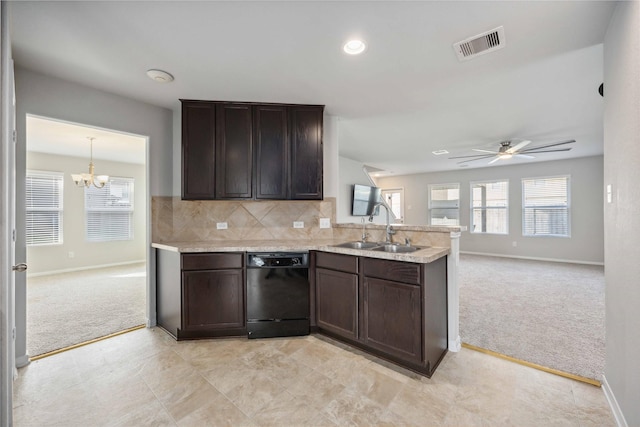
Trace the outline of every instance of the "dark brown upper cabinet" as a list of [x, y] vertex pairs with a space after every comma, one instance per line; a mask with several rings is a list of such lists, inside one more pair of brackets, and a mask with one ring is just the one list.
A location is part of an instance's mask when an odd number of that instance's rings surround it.
[[313, 106], [292, 106], [289, 110], [290, 114], [291, 162], [291, 170], [290, 174], [292, 199], [308, 199], [313, 200], [322, 199], [323, 189], [323, 150], [322, 137], [323, 109]]
[[291, 199], [322, 200], [322, 183], [323, 179], [322, 144], [323, 106], [182, 100], [182, 199], [262, 199], [285, 200]]
[[215, 105], [207, 102], [182, 102], [182, 199], [215, 199], [215, 148], [216, 142], [215, 121]]
[[252, 189], [252, 171], [253, 155], [252, 148], [253, 144], [252, 115], [252, 106], [245, 104], [230, 104], [216, 104], [216, 152], [215, 169], [216, 177], [215, 194], [216, 198], [251, 198], [253, 194]]
[[288, 168], [282, 166], [289, 164], [289, 145], [287, 107], [274, 105], [256, 105], [254, 110], [255, 150], [255, 163], [256, 189], [255, 195], [257, 199], [288, 199]]

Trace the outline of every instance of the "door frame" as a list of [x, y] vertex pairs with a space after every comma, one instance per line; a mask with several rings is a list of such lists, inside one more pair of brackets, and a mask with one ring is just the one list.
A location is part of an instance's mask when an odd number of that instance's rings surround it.
[[[27, 117], [36, 117], [89, 128], [138, 137], [144, 140], [145, 148], [145, 196], [144, 200], [145, 224], [146, 301], [145, 314], [145, 321], [146, 327], [156, 326], [155, 266], [155, 261], [152, 255], [151, 241], [152, 237], [151, 207], [150, 170], [149, 164], [150, 154], [150, 140], [149, 136], [87, 124], [69, 120], [65, 120], [50, 116], [25, 112], [24, 117], [17, 118], [26, 124]], [[26, 323], [27, 300], [26, 291], [27, 280], [25, 275], [17, 280], [16, 287], [25, 291], [15, 295], [16, 339], [16, 357], [15, 364], [18, 369], [30, 364], [30, 357], [27, 352], [26, 343], [27, 338]], [[24, 138], [19, 138], [16, 147], [17, 156], [24, 161], [18, 161], [16, 167], [16, 177], [21, 178], [23, 182], [26, 176], [27, 136], [25, 131]], [[19, 221], [16, 225], [17, 233], [17, 243], [18, 252], [23, 251], [26, 258], [26, 250], [25, 227], [24, 221]], [[16, 183], [16, 191], [17, 203], [15, 207], [16, 217], [25, 218], [24, 193]]]
[[15, 264], [15, 125], [15, 91], [8, 18], [6, 2], [0, 2], [1, 33], [0, 38], [0, 64], [0, 83], [2, 96], [0, 100], [0, 119], [1, 125], [0, 146], [0, 185], [1, 189], [0, 204], [0, 241], [2, 245], [0, 256], [0, 304], [0, 425], [12, 425], [13, 399], [13, 382], [15, 375], [15, 308], [14, 304], [15, 274], [12, 268]]

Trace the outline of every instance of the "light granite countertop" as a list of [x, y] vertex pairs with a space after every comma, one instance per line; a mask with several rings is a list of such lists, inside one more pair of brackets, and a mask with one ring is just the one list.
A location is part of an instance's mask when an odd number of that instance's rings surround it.
[[444, 247], [425, 247], [412, 253], [393, 253], [371, 250], [334, 247], [338, 244], [345, 243], [345, 240], [328, 240], [236, 240], [173, 242], [158, 242], [152, 243], [152, 247], [159, 249], [182, 253], [225, 252], [257, 252], [302, 251], [313, 250], [374, 258], [420, 263], [429, 263], [449, 254], [451, 249]]

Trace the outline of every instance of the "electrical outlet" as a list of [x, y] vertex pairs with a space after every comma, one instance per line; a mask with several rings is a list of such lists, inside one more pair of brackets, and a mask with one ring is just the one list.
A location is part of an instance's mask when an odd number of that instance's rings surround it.
[[219, 230], [224, 230], [228, 229], [228, 225], [227, 222], [220, 222], [216, 223], [216, 228]]
[[512, 244], [513, 247], [517, 247], [517, 241], [513, 241]]
[[73, 251], [69, 251], [68, 254], [68, 258], [73, 258], [75, 257], [75, 253]]
[[293, 224], [293, 228], [300, 229], [304, 228], [304, 222], [302, 221], [294, 221]]
[[319, 228], [329, 228], [331, 227], [330, 218], [320, 218], [319, 221]]

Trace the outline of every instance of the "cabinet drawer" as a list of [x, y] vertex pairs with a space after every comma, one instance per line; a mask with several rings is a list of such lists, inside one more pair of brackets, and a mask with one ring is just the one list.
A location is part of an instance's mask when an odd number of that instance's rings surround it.
[[316, 257], [316, 266], [319, 267], [356, 274], [358, 273], [358, 257], [347, 255], [323, 252], [317, 252]]
[[410, 284], [419, 285], [421, 284], [420, 264], [406, 262], [367, 258], [363, 258], [363, 272], [365, 276], [372, 277]]
[[219, 269], [242, 268], [244, 258], [243, 253], [200, 253], [196, 254], [182, 254], [182, 270], [200, 270]]

